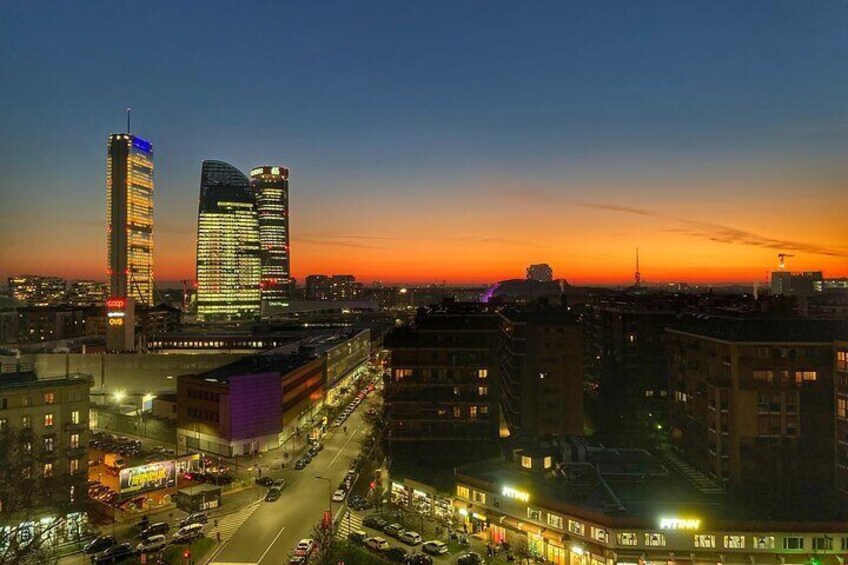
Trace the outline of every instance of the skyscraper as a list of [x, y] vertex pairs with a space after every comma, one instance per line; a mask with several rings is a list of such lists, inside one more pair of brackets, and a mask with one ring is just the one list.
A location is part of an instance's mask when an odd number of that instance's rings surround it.
[[153, 301], [153, 159], [152, 143], [130, 134], [110, 134], [107, 147], [107, 255], [110, 296], [132, 298], [139, 302], [150, 305]]
[[274, 166], [261, 166], [251, 170], [251, 183], [256, 200], [259, 226], [259, 238], [261, 250], [261, 297], [263, 310], [281, 305], [289, 299], [290, 289], [289, 190], [289, 168]]
[[256, 207], [249, 180], [241, 171], [224, 162], [209, 160], [203, 162], [201, 174], [197, 245], [197, 294], [198, 320], [205, 321], [220, 319], [251, 318], [258, 316], [260, 308], [260, 268], [259, 225]]

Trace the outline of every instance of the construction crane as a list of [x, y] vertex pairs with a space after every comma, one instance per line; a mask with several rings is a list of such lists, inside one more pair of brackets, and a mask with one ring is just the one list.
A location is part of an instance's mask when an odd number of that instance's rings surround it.
[[791, 254], [784, 253], [780, 253], [778, 254], [779, 262], [779, 267], [781, 270], [785, 270], [785, 258], [790, 257], [795, 257], [795, 255]]
[[190, 283], [192, 287], [196, 287], [196, 282], [192, 279], [184, 279], [180, 281], [182, 288], [182, 294], [183, 292], [182, 301], [182, 311], [187, 313], [188, 309], [188, 286]]

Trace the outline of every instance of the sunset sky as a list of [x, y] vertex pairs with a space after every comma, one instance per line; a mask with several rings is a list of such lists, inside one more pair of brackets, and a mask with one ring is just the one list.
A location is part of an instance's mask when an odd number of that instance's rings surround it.
[[763, 281], [785, 251], [790, 270], [824, 270], [826, 276], [848, 276], [848, 5], [843, 2], [633, 1], [441, 2], [210, 2], [3, 2], [0, 6], [0, 277], [26, 272], [105, 280], [105, 153], [108, 134], [125, 130], [125, 107], [133, 106], [133, 132], [153, 142], [155, 157], [155, 275], [160, 282], [193, 278], [200, 162], [218, 158], [246, 171], [259, 164], [291, 167], [292, 269], [298, 280], [311, 273], [353, 273], [362, 281], [485, 283], [522, 275], [527, 263], [546, 262], [571, 283], [624, 283], [633, 279], [635, 247], [639, 246], [643, 280], [704, 282]]

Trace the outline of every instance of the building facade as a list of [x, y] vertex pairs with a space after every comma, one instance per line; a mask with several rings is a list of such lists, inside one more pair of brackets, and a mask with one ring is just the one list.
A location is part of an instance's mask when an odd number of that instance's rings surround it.
[[252, 189], [255, 195], [259, 229], [259, 240], [261, 252], [261, 298], [263, 306], [272, 307], [285, 303], [290, 297], [290, 251], [289, 208], [289, 168], [274, 166], [259, 166], [250, 171]]
[[341, 301], [359, 298], [363, 293], [363, 285], [357, 282], [355, 276], [351, 275], [307, 275], [305, 285], [305, 294], [306, 300]]
[[66, 284], [65, 279], [59, 277], [36, 275], [17, 275], [8, 278], [9, 292], [14, 299], [28, 306], [55, 306], [65, 302]]
[[133, 297], [138, 304], [152, 305], [154, 300], [153, 257], [153, 193], [154, 189], [153, 172], [153, 151], [151, 142], [130, 134], [111, 134], [108, 139], [107, 154], [107, 265], [110, 297]]
[[848, 495], [848, 337], [834, 341], [834, 363], [835, 399], [836, 405], [835, 410], [836, 420], [836, 465], [835, 472], [837, 489], [844, 495]]
[[205, 160], [202, 165], [198, 220], [196, 276], [197, 284], [197, 315], [199, 321], [227, 320], [258, 317], [260, 308], [260, 234], [256, 203], [247, 176], [231, 165], [218, 161]]
[[71, 305], [78, 306], [83, 306], [102, 305], [107, 297], [108, 286], [100, 281], [85, 280], [73, 281], [68, 288], [67, 295], [67, 300]]

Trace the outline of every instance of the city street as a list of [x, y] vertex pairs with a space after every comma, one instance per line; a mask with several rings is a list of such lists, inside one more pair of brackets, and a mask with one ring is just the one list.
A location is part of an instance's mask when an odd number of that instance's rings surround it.
[[[262, 503], [259, 507], [214, 557], [209, 563], [220, 565], [229, 564], [279, 564], [287, 561], [298, 541], [305, 537], [311, 537], [311, 531], [331, 504], [330, 499], [332, 493], [343, 480], [351, 462], [360, 453], [360, 443], [367, 436], [368, 426], [362, 419], [362, 415], [373, 402], [372, 394], [351, 415], [346, 423], [347, 434], [340, 428], [333, 428], [324, 438], [325, 447], [304, 470], [293, 470], [294, 459], [288, 462], [287, 469], [270, 473], [273, 477], [283, 476], [288, 483], [280, 499], [274, 502]], [[331, 503], [334, 516], [343, 509], [344, 503]], [[316, 476], [326, 477], [330, 482], [316, 478]]]

